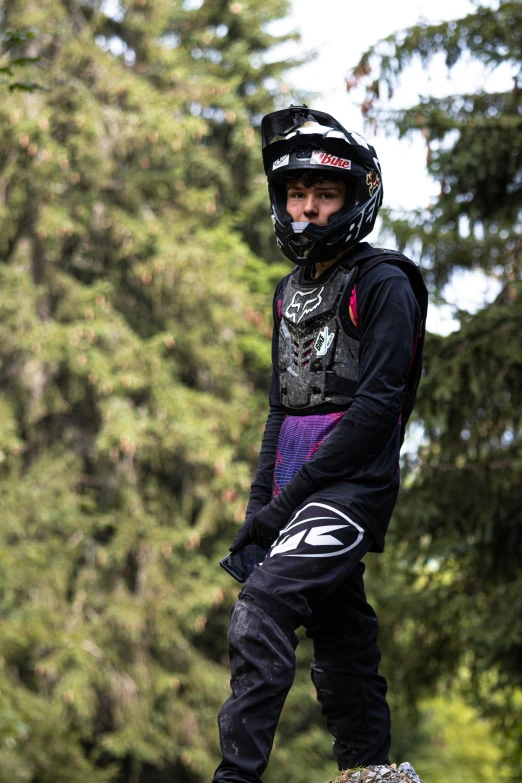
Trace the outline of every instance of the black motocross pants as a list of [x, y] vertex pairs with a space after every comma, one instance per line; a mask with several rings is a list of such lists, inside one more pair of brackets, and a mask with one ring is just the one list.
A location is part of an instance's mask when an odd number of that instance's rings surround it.
[[313, 642], [314, 654], [311, 675], [327, 726], [334, 738], [334, 753], [340, 769], [387, 763], [390, 744], [390, 715], [386, 697], [386, 681], [378, 672], [380, 653], [377, 641], [378, 622], [375, 613], [366, 600], [363, 583], [364, 564], [360, 562], [371, 546], [371, 539], [361, 523], [341, 505], [311, 496], [293, 515], [263, 562], [246, 582], [232, 611], [229, 632], [232, 694], [220, 710], [218, 721], [223, 759], [213, 778], [214, 783], [259, 783], [268, 762], [280, 714], [295, 675], [296, 629], [303, 624]]

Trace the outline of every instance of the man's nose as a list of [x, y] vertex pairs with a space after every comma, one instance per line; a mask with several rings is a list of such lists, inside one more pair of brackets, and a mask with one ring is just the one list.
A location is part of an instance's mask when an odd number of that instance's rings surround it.
[[308, 194], [304, 201], [303, 207], [303, 211], [305, 215], [316, 215], [318, 212], [318, 204], [317, 199], [314, 194]]

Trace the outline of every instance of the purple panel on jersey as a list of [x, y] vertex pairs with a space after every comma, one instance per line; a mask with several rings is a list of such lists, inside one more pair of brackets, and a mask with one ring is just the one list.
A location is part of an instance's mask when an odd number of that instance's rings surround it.
[[327, 414], [320, 414], [305, 416], [293, 416], [286, 414], [281, 427], [277, 446], [272, 497], [276, 497], [283, 488], [298, 471], [304, 463], [308, 462], [321, 445], [331, 434], [345, 412], [341, 411]]

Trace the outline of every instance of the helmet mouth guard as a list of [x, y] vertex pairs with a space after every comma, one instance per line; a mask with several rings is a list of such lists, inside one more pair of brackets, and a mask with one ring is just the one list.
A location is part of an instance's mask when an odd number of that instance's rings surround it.
[[[267, 176], [275, 234], [282, 252], [297, 265], [309, 265], [330, 260], [359, 241], [372, 230], [382, 201], [382, 181], [380, 165], [374, 148], [358, 133], [347, 130], [328, 113], [312, 110], [303, 105], [274, 112], [264, 117], [261, 124], [264, 168]], [[286, 185], [288, 181], [308, 178], [311, 174], [326, 179], [340, 179], [347, 184], [347, 200], [341, 210], [330, 217], [326, 226], [307, 222], [293, 222], [286, 209]]]

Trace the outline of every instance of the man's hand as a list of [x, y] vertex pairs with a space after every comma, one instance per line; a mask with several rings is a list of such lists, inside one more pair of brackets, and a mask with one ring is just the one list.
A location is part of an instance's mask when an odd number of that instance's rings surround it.
[[313, 491], [308, 482], [297, 473], [278, 495], [270, 502], [245, 521], [231, 547], [230, 551], [235, 552], [251, 541], [268, 550], [277, 538], [281, 529], [286, 525], [291, 515]]
[[252, 542], [251, 534], [253, 515], [251, 515], [245, 520], [232, 544], [228, 550], [233, 553], [241, 549], [245, 545]]
[[274, 519], [271, 507], [271, 502], [254, 515], [247, 518], [230, 548], [231, 553], [237, 551], [247, 544], [253, 542], [267, 551], [279, 535], [279, 526], [274, 523]]
[[231, 553], [237, 551], [247, 544], [253, 542], [267, 551], [277, 538], [280, 530], [284, 526], [289, 515], [283, 514], [279, 519], [274, 513], [273, 500], [255, 514], [249, 517], [241, 527], [237, 536], [230, 548]]

